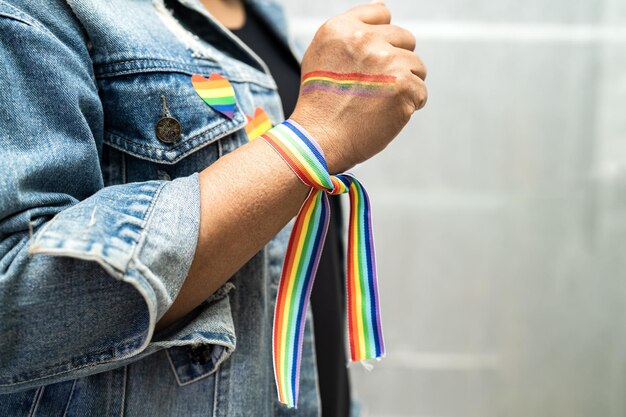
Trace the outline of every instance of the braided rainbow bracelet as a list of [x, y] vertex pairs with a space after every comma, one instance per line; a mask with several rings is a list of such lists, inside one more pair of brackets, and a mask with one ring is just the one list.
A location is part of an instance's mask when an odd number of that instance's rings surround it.
[[322, 150], [308, 133], [293, 120], [286, 120], [261, 136], [286, 162], [303, 183], [312, 187], [297, 216], [289, 241], [284, 261], [276, 302], [273, 330], [273, 351], [274, 369], [279, 401], [290, 407], [296, 406], [298, 397], [299, 373], [305, 317], [330, 218], [328, 195], [349, 193], [350, 209], [347, 266], [347, 291], [348, 327], [351, 361], [359, 361], [384, 356], [384, 345], [380, 317], [375, 258], [371, 222], [369, 198], [365, 190], [356, 178], [350, 173], [330, 175]]

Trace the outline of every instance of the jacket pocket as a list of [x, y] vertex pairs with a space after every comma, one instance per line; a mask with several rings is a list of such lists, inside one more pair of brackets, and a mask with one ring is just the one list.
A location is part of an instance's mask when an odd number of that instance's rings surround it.
[[[206, 77], [213, 72], [221, 73], [219, 67], [205, 66], [199, 67], [183, 64], [160, 65], [157, 60], [146, 63], [136, 62], [134, 67], [125, 66], [116, 70], [104, 69], [96, 70], [99, 92], [104, 110], [104, 143], [112, 147], [141, 159], [163, 164], [175, 164], [188, 155], [209, 144], [242, 128], [246, 123], [246, 118], [240, 106], [236, 105], [235, 112], [232, 119], [216, 111], [204, 102], [195, 91], [191, 82], [191, 75], [198, 72]], [[164, 140], [164, 134], [157, 132], [157, 122], [166, 115], [177, 120], [180, 127], [180, 133], [175, 132], [168, 140]]]

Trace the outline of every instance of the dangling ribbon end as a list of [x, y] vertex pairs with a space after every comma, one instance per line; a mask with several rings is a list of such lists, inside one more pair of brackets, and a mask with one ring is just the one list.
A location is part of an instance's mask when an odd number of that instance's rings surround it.
[[297, 216], [287, 247], [276, 303], [273, 341], [275, 373], [280, 402], [290, 408], [295, 408], [298, 399], [299, 373], [306, 310], [327, 231], [330, 214], [328, 194], [349, 194], [350, 200], [347, 265], [347, 310], [350, 357], [352, 361], [361, 361], [364, 367], [371, 369], [373, 364], [364, 361], [384, 356], [384, 344], [382, 336], [375, 257], [372, 232], [369, 197], [363, 187], [352, 174], [330, 175], [321, 149], [302, 127], [292, 120], [287, 120], [261, 136], [285, 161], [303, 183], [312, 187]]
[[367, 370], [368, 371], [372, 371], [377, 364], [381, 362], [383, 356], [379, 356], [381, 357], [371, 358], [367, 358], [360, 361], [359, 362], [363, 368]]
[[289, 409], [297, 409], [297, 397], [295, 401], [296, 402], [292, 402], [287, 399], [288, 400], [286, 400], [279, 395], [279, 402]]
[[360, 363], [363, 368], [369, 372], [370, 372], [374, 369], [374, 365], [369, 362], [365, 361], [361, 361]]

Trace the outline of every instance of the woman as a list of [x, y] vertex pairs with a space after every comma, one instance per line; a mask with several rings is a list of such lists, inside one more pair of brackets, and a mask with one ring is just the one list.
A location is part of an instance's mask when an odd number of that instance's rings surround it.
[[[244, 125], [261, 107], [275, 126], [284, 121], [281, 99], [268, 66], [222, 23], [236, 28], [246, 10], [241, 3], [191, 0], [170, 1], [82, 0], [27, 2], [0, 0], [1, 71], [0, 117], [0, 371], [0, 416], [60, 416], [319, 415], [318, 384], [310, 318], [304, 331], [298, 409], [289, 409], [278, 403], [273, 379], [271, 334], [274, 302], [291, 221], [310, 190], [264, 140], [250, 140]], [[369, 73], [394, 78], [384, 91], [369, 95], [338, 89], [316, 88], [300, 94], [291, 116], [322, 148], [331, 174], [342, 172], [380, 152], [425, 102], [424, 66], [412, 52], [416, 42], [407, 31], [389, 24], [389, 10], [379, 3], [362, 6], [329, 20], [316, 35], [302, 61], [302, 74], [323, 70], [338, 74]], [[285, 43], [285, 22], [276, 4], [258, 0], [247, 5]], [[222, 97], [204, 97], [196, 78], [204, 82], [217, 79]]]

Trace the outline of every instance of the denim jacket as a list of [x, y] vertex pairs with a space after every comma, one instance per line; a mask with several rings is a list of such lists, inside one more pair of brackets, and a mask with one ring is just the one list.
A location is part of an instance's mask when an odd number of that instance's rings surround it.
[[[274, 301], [290, 226], [286, 227], [219, 290], [187, 316], [158, 333], [154, 325], [170, 306], [184, 281], [196, 247], [200, 213], [198, 172], [246, 142], [246, 114], [252, 115], [256, 106], [263, 107], [275, 125], [284, 119], [276, 86], [265, 64], [206, 11], [198, 0], [171, 0], [193, 12], [180, 20], [164, 0], [0, 0], [0, 416], [173, 416], [318, 416], [319, 402], [311, 323], [308, 319], [302, 360], [300, 398], [297, 411], [278, 404], [271, 361], [271, 331]], [[207, 76], [214, 72], [224, 75], [234, 86], [237, 107], [232, 120], [214, 111], [197, 96], [189, 79], [194, 72]], [[290, 48], [283, 11], [269, 0], [250, 0], [250, 4]], [[164, 113], [162, 95], [170, 115], [180, 122], [181, 134], [173, 144], [162, 141], [154, 126]]]

